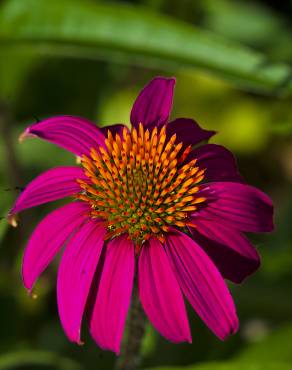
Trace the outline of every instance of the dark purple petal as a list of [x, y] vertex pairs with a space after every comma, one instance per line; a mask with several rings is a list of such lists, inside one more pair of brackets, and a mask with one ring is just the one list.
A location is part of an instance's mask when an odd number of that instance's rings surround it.
[[30, 182], [19, 196], [14, 206], [10, 212], [9, 217], [25, 209], [63, 198], [77, 193], [80, 191], [80, 187], [76, 180], [78, 179], [89, 180], [84, 174], [82, 169], [77, 167], [55, 167], [43, 173]]
[[122, 124], [114, 124], [116, 125], [111, 125], [100, 128], [100, 129], [106, 138], [108, 134], [108, 131], [110, 131], [115, 138], [116, 133], [117, 134], [121, 136], [122, 136], [123, 130], [125, 128], [129, 129], [126, 126]]
[[73, 232], [75, 231], [87, 220], [90, 209], [86, 203], [82, 202], [74, 202], [57, 209], [52, 212], [43, 219], [35, 229], [30, 238], [24, 253], [22, 271], [23, 280], [25, 287], [29, 290], [31, 290], [36, 280], [39, 276], [46, 268]]
[[133, 284], [135, 259], [134, 252], [134, 245], [132, 241], [128, 239], [126, 235], [122, 235], [111, 240], [106, 247], [105, 258], [95, 301], [90, 314], [89, 322], [91, 335], [97, 343], [102, 349], [114, 351], [117, 354], [119, 354], [122, 337], [130, 302]]
[[224, 278], [228, 279], [235, 283], [240, 283], [248, 276], [255, 272], [260, 267], [260, 257], [253, 245], [249, 242], [247, 238], [238, 231], [226, 226], [220, 222], [197, 218], [196, 221], [196, 229], [190, 228], [193, 237], [209, 256], [218, 268]]
[[173, 273], [163, 246], [156, 238], [152, 238], [143, 244], [138, 264], [138, 282], [140, 298], [144, 309], [149, 319], [157, 330], [167, 339], [175, 343], [184, 341], [191, 342], [191, 336], [184, 302], [182, 294], [176, 278]]
[[104, 146], [104, 135], [100, 129], [92, 122], [83, 118], [72, 116], [56, 116], [44, 120], [28, 127], [22, 135], [21, 134], [20, 141], [28, 137], [38, 137], [55, 144], [70, 151], [79, 156], [90, 153], [90, 148], [95, 148], [99, 146]]
[[176, 143], [183, 142], [184, 147], [191, 145], [192, 146], [196, 145], [201, 142], [209, 140], [212, 136], [216, 134], [216, 132], [203, 129], [199, 126], [197, 122], [191, 119], [187, 118], [179, 118], [173, 121], [172, 121], [167, 124], [167, 136], [169, 139], [172, 135], [176, 134], [177, 138]]
[[238, 321], [233, 300], [223, 279], [216, 267], [204, 251], [190, 237], [178, 231], [167, 236], [166, 246], [166, 250], [179, 283], [185, 295], [196, 312], [209, 328], [221, 339], [225, 339], [228, 335], [233, 334], [238, 330]]
[[265, 194], [256, 188], [251, 186], [238, 183], [228, 182], [207, 183], [205, 190], [208, 195], [209, 201], [207, 201], [207, 205], [198, 212], [192, 215], [192, 221], [196, 224], [196, 218], [198, 217], [221, 222], [232, 228], [247, 232], [269, 232], [273, 230], [273, 205], [271, 199]]
[[156, 77], [145, 86], [138, 96], [132, 108], [130, 119], [133, 126], [137, 128], [141, 122], [145, 128], [151, 129], [155, 127], [155, 126], [160, 127], [167, 122], [172, 107], [173, 95], [175, 80], [174, 78], [170, 78]]
[[104, 242], [103, 238], [106, 232], [105, 227], [100, 223], [93, 220], [88, 220], [72, 237], [66, 247], [61, 260], [58, 271], [57, 290], [57, 296], [59, 315], [64, 330], [68, 338], [72, 341], [80, 344], [80, 336], [82, 319], [86, 304], [91, 285], [100, 256]]
[[196, 165], [200, 167], [200, 169], [205, 169], [205, 181], [220, 181], [241, 182], [245, 182], [241, 176], [238, 171], [235, 159], [231, 152], [222, 146], [214, 144], [207, 144], [193, 150], [188, 156], [186, 161], [197, 159]]

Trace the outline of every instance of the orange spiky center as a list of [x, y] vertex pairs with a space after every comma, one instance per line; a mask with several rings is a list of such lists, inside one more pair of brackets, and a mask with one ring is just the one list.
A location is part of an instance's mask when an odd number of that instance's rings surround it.
[[108, 230], [106, 240], [122, 233], [128, 233], [129, 237], [139, 246], [151, 236], [155, 236], [162, 242], [171, 225], [182, 228], [188, 225], [188, 213], [195, 211], [200, 203], [206, 199], [198, 194], [199, 189], [198, 185], [204, 177], [204, 171], [195, 165], [197, 160], [192, 160], [186, 164], [182, 164], [190, 150], [190, 146], [182, 153], [182, 143], [176, 144], [176, 134], [167, 140], [165, 126], [158, 132], [157, 128], [145, 131], [141, 123], [138, 130], [134, 128], [130, 131], [124, 127], [123, 134], [113, 137], [109, 130], [105, 141], [106, 147], [92, 148], [90, 152], [90, 157], [84, 155], [81, 160], [88, 182], [78, 179], [83, 192], [77, 195], [78, 199], [88, 202], [91, 207], [91, 217], [104, 220]]

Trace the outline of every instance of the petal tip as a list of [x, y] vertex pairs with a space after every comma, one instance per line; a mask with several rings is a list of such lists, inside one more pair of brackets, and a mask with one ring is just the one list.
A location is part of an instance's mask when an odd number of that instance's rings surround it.
[[38, 294], [34, 292], [33, 293], [32, 287], [29, 287], [25, 285], [27, 284], [24, 284], [25, 287], [27, 292], [27, 295], [34, 300], [36, 300], [38, 298]]
[[24, 267], [22, 267], [22, 281], [24, 286], [27, 291], [28, 295], [31, 296], [33, 295], [33, 290], [32, 290], [33, 288], [34, 282], [30, 280], [26, 274], [26, 272], [24, 272]]
[[218, 335], [218, 338], [222, 341], [228, 340], [229, 337], [236, 334], [239, 328], [239, 321], [237, 317], [238, 316], [235, 316], [233, 322], [228, 331], [225, 331], [222, 335]]
[[7, 218], [8, 223], [13, 227], [17, 228], [18, 224], [19, 219], [17, 214], [13, 213], [13, 210], [11, 210], [8, 215]]
[[150, 80], [150, 84], [152, 81], [164, 81], [169, 83], [175, 85], [176, 81], [176, 77], [172, 76], [170, 77], [160, 76], [156, 76], [156, 78], [155, 76], [151, 82]]
[[190, 344], [192, 344], [192, 337], [190, 334], [186, 339], [185, 341]]
[[114, 352], [116, 356], [120, 356], [120, 347], [116, 348], [114, 348], [113, 351]]
[[33, 138], [37, 136], [31, 133], [29, 128], [27, 128], [24, 132], [19, 135], [18, 139], [19, 143], [23, 143], [23, 141], [30, 137]]

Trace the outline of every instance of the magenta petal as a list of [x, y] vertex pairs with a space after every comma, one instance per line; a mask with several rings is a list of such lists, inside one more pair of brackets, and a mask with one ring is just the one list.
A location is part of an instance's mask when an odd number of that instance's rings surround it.
[[87, 219], [87, 215], [90, 209], [86, 203], [80, 202], [75, 202], [64, 206], [52, 212], [43, 219], [35, 229], [30, 238], [24, 253], [22, 269], [23, 282], [27, 289], [31, 290], [36, 280], [39, 276], [46, 268], [66, 241], [74, 231], [78, 229], [83, 222]]
[[260, 265], [260, 256], [249, 240], [238, 231], [226, 226], [220, 222], [216, 222], [204, 219], [200, 219], [196, 218], [196, 229], [190, 229], [193, 235], [193, 237], [209, 256], [215, 264], [221, 273], [223, 277], [228, 279], [236, 283], [240, 283], [248, 276], [257, 270]]
[[166, 246], [166, 250], [171, 262], [181, 288], [194, 309], [207, 326], [223, 341], [227, 336], [236, 332], [238, 328], [238, 320], [234, 304], [232, 298], [224, 281], [216, 267], [204, 251], [190, 237], [178, 231], [167, 237]]
[[143, 245], [139, 258], [138, 271], [138, 282], [140, 298], [144, 309], [149, 319], [157, 330], [167, 339], [175, 343], [184, 341], [191, 342], [191, 335], [185, 306], [182, 294], [176, 278], [170, 266], [169, 260], [162, 244], [156, 238], [152, 238]]
[[268, 232], [273, 230], [273, 207], [271, 199], [265, 194], [256, 188], [242, 184], [230, 182], [218, 182], [207, 184], [205, 189], [208, 194], [209, 201], [206, 206], [198, 213], [193, 215], [194, 223], [197, 217], [220, 221], [232, 228], [247, 232]]
[[183, 142], [185, 147], [189, 145], [193, 146], [203, 141], [209, 140], [217, 132], [213, 131], [205, 130], [200, 127], [197, 122], [191, 119], [185, 118], [179, 118], [173, 121], [172, 121], [167, 124], [167, 134], [168, 138], [175, 134], [177, 138], [177, 142]]
[[55, 144], [70, 151], [79, 156], [83, 154], [89, 154], [90, 148], [94, 147], [95, 148], [99, 146], [104, 146], [104, 135], [96, 125], [90, 121], [83, 118], [72, 116], [57, 116], [55, 117], [49, 118], [28, 127], [21, 136], [21, 140], [29, 136], [38, 137]]
[[156, 77], [146, 85], [140, 93], [133, 105], [130, 118], [132, 125], [137, 128], [140, 122], [143, 124], [145, 128], [151, 129], [156, 126], [159, 127], [163, 125], [167, 122], [172, 107], [173, 95], [175, 80], [174, 78], [170, 78]]
[[235, 159], [232, 153], [228, 150], [222, 146], [214, 144], [207, 144], [193, 150], [192, 151], [187, 158], [187, 162], [193, 159], [197, 159], [196, 165], [198, 165], [201, 169], [205, 169], [205, 180], [210, 181], [222, 181], [241, 182], [245, 182], [241, 176], [238, 171]]
[[57, 285], [57, 295], [59, 314], [62, 325], [66, 334], [71, 341], [80, 343], [80, 335], [82, 319], [89, 292], [102, 249], [104, 242], [103, 238], [105, 234], [106, 230], [100, 223], [90, 219], [86, 224], [82, 225], [80, 229], [73, 235], [65, 249], [59, 267]]
[[48, 170], [37, 177], [28, 184], [18, 198], [14, 206], [10, 212], [10, 216], [23, 210], [29, 208], [49, 202], [69, 196], [80, 192], [80, 187], [76, 180], [79, 179], [88, 180], [84, 174], [82, 169], [77, 167], [57, 167]]
[[130, 302], [133, 284], [135, 259], [134, 252], [134, 244], [124, 235], [112, 239], [106, 247], [105, 260], [94, 305], [91, 311], [89, 322], [91, 335], [97, 343], [102, 349], [109, 350], [119, 354], [120, 350], [120, 346]]

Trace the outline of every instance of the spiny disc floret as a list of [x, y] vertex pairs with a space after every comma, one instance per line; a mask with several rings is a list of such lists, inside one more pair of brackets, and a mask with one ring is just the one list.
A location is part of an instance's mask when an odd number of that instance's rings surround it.
[[198, 204], [203, 202], [205, 198], [198, 195], [198, 183], [204, 178], [204, 171], [195, 166], [196, 159], [182, 165], [191, 148], [182, 151], [182, 143], [176, 144], [176, 134], [167, 140], [165, 126], [158, 132], [157, 128], [145, 131], [141, 123], [137, 131], [134, 127], [130, 132], [126, 127], [120, 135], [116, 133], [115, 138], [109, 130], [105, 143], [106, 147], [92, 148], [89, 156], [83, 156], [81, 162], [89, 181], [78, 180], [83, 192], [76, 197], [91, 204], [91, 217], [105, 220], [108, 230], [106, 238], [111, 238], [126, 232], [136, 244], [140, 244], [154, 234], [159, 240], [164, 241], [164, 235], [169, 231], [170, 226], [185, 227], [188, 223], [187, 214], [196, 210]]

